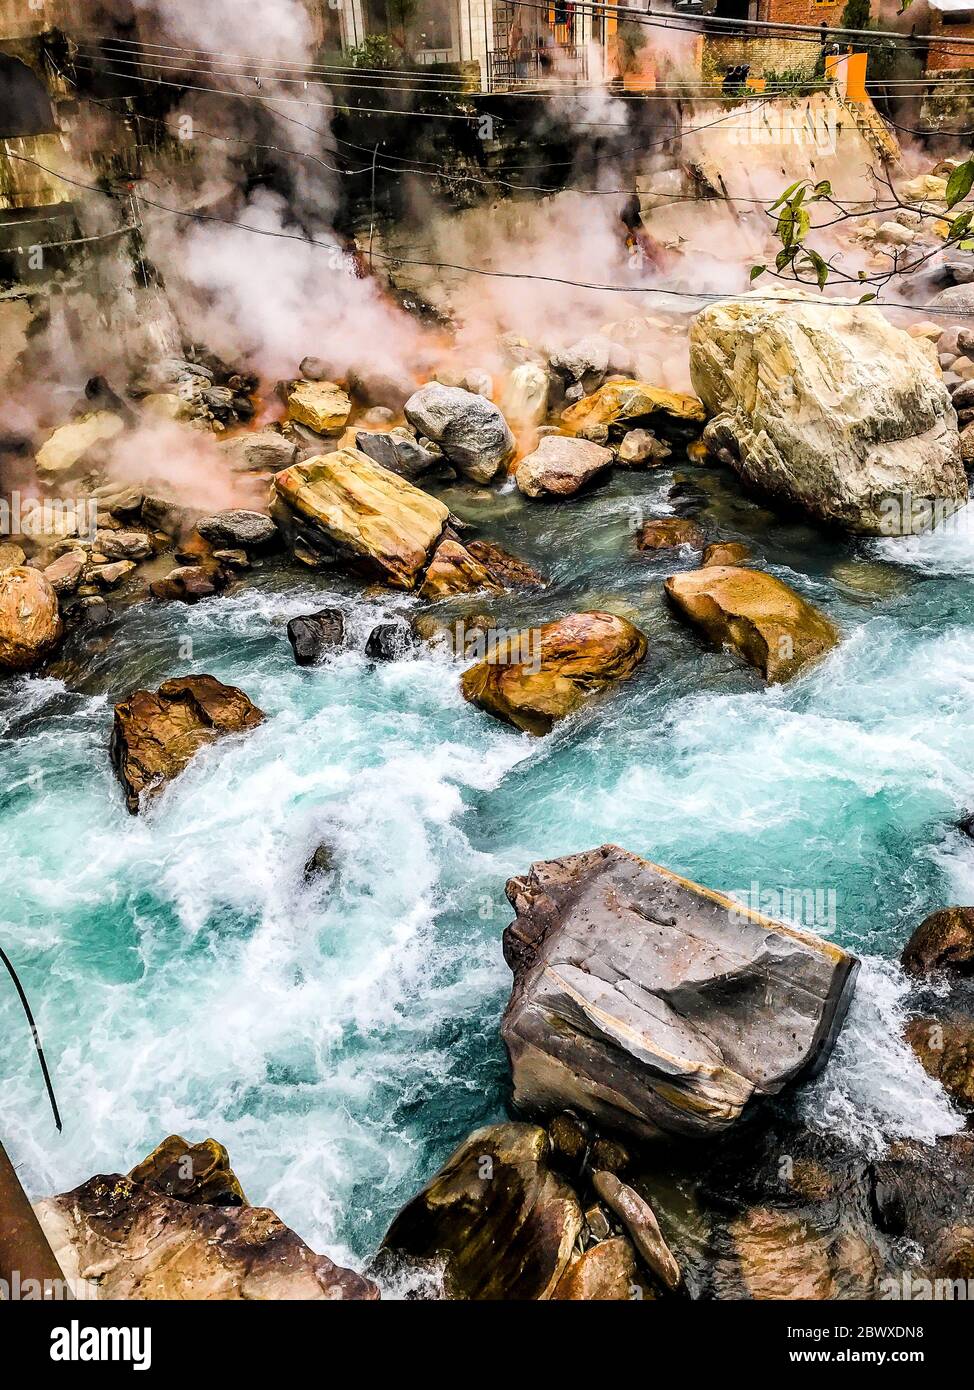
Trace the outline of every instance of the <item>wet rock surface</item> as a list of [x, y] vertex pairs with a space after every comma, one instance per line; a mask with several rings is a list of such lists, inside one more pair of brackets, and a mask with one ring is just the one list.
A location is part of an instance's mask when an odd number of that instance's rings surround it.
[[585, 440], [568, 436], [552, 435], [542, 438], [534, 452], [521, 459], [515, 472], [515, 480], [520, 491], [530, 498], [556, 498], [570, 496], [593, 483], [612, 466], [614, 459], [611, 450]]
[[594, 694], [631, 675], [646, 655], [647, 643], [642, 633], [626, 620], [607, 613], [577, 613], [539, 627], [509, 635], [498, 642], [493, 652], [462, 675], [461, 688], [465, 698], [494, 716], [536, 736], [549, 732], [554, 723], [575, 711]]
[[567, 1107], [647, 1140], [667, 1135], [698, 1137], [720, 1135], [734, 1126], [754, 1103], [779, 1092], [824, 1065], [849, 1004], [859, 962], [836, 946], [768, 919], [613, 845], [533, 866], [527, 876], [510, 880], [506, 891], [518, 917], [504, 932], [504, 954], [516, 978], [501, 1028], [513, 1070], [516, 1104], [542, 1114]]
[[164, 682], [156, 692], [139, 690], [115, 707], [110, 753], [113, 766], [124, 789], [127, 809], [137, 815], [145, 798], [154, 795], [181, 772], [200, 749], [225, 735], [253, 730], [265, 717], [241, 690], [225, 685], [207, 674], [174, 679]]
[[287, 635], [297, 664], [302, 666], [313, 665], [320, 661], [331, 651], [343, 644], [345, 631], [343, 614], [338, 609], [322, 609], [315, 613], [291, 619], [287, 625]]
[[396, 587], [410, 589], [417, 584], [450, 514], [444, 504], [378, 464], [356, 449], [346, 448], [299, 463], [274, 476], [275, 516], [294, 548], [295, 537], [323, 564], [345, 562]]
[[[119, 1174], [95, 1177], [71, 1191], [37, 1204], [36, 1212], [65, 1276], [82, 1297], [110, 1300], [186, 1300], [377, 1299], [379, 1291], [372, 1282], [314, 1252], [269, 1209], [247, 1205], [229, 1167], [225, 1150], [211, 1141], [191, 1147], [174, 1135], [126, 1177]], [[182, 1157], [203, 1162], [200, 1178], [188, 1186], [171, 1169], [178, 1145], [184, 1145]]]
[[839, 633], [828, 619], [781, 580], [762, 571], [726, 566], [708, 566], [666, 579], [665, 592], [677, 611], [698, 627], [716, 645], [734, 648], [771, 683], [789, 680], [808, 665], [822, 658], [839, 641]]
[[465, 1140], [427, 1185], [398, 1215], [384, 1238], [383, 1253], [400, 1255], [438, 1271], [445, 1297], [453, 1299], [504, 1300], [542, 1300], [551, 1298], [567, 1266], [582, 1226], [582, 1213], [574, 1190], [548, 1167], [548, 1137], [539, 1126], [511, 1123], [479, 1129]]

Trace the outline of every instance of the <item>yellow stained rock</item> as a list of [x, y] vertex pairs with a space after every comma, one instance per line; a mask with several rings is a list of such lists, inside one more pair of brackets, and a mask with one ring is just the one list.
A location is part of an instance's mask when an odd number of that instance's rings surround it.
[[358, 449], [346, 448], [290, 466], [274, 476], [274, 493], [288, 509], [322, 535], [328, 544], [348, 559], [361, 561], [395, 587], [412, 589], [442, 531], [450, 512], [442, 502], [376, 463]]
[[635, 380], [624, 380], [607, 384], [563, 412], [562, 420], [571, 429], [577, 431], [599, 425], [608, 425], [660, 416], [680, 421], [702, 424], [706, 418], [703, 404], [695, 396], [666, 390]]
[[500, 639], [488, 656], [463, 674], [460, 687], [465, 698], [500, 719], [536, 736], [548, 733], [555, 722], [567, 716], [598, 691], [617, 681], [628, 679], [647, 653], [646, 637], [628, 621], [605, 612], [581, 612]]
[[290, 418], [319, 433], [327, 433], [343, 429], [351, 413], [351, 402], [344, 390], [334, 382], [298, 380], [291, 385], [288, 391], [287, 404]]
[[714, 565], [675, 575], [665, 581], [665, 591], [679, 612], [702, 630], [715, 645], [733, 647], [771, 683], [786, 681], [830, 650], [840, 639], [834, 624], [780, 579], [760, 570]]

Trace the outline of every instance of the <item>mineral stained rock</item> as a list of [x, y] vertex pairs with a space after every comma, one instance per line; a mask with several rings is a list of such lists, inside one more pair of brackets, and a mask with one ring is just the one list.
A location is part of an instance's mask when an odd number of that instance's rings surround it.
[[143, 797], [152, 796], [182, 771], [198, 750], [227, 734], [253, 730], [265, 717], [241, 690], [223, 684], [208, 674], [167, 680], [154, 692], [139, 689], [126, 700], [116, 705], [110, 752], [112, 764], [124, 788], [127, 808], [133, 815], [139, 812]]
[[516, 978], [501, 1028], [513, 1069], [515, 1102], [530, 1112], [550, 1114], [567, 1108], [648, 1140], [665, 1134], [703, 1139], [727, 1132], [762, 1098], [776, 1094], [824, 1066], [848, 1008], [859, 961], [839, 947], [765, 917], [616, 846], [605, 847], [533, 865], [527, 876], [510, 880], [506, 892], [518, 916], [504, 932], [504, 955]]
[[109, 411], [95, 411], [55, 429], [37, 452], [35, 463], [38, 475], [43, 481], [52, 482], [69, 480], [97, 462], [103, 449], [124, 429], [124, 421], [120, 416]]
[[576, 710], [595, 693], [619, 681], [627, 679], [646, 655], [647, 643], [643, 634], [626, 620], [604, 612], [575, 613], [535, 629], [528, 629], [498, 641], [489, 657], [465, 671], [460, 682], [464, 697], [494, 716], [536, 736], [548, 733], [555, 722]]
[[798, 291], [721, 301], [698, 312], [689, 332], [692, 382], [712, 418], [705, 433], [708, 446], [729, 462], [746, 480], [777, 499], [802, 507], [820, 520], [863, 534], [900, 534], [918, 525], [915, 502], [925, 498], [947, 513], [968, 500], [954, 410], [933, 354], [918, 340], [892, 325], [873, 307], [819, 301]]
[[392, 1254], [442, 1271], [444, 1297], [451, 1299], [478, 1300], [545, 1300], [551, 1298], [569, 1262], [582, 1226], [582, 1214], [575, 1192], [549, 1168], [549, 1142], [544, 1130], [531, 1124], [510, 1123], [485, 1127], [469, 1135], [422, 1191], [398, 1213], [383, 1242], [383, 1257]]
[[656, 426], [702, 424], [706, 417], [703, 405], [696, 397], [668, 390], [630, 379], [607, 384], [570, 407], [562, 415], [563, 422], [576, 433], [597, 425], [633, 427], [639, 422]]
[[15, 566], [0, 573], [0, 670], [24, 671], [32, 668], [52, 652], [60, 639], [63, 630], [56, 593], [48, 579], [38, 570], [24, 566]]
[[277, 503], [274, 513], [294, 546], [294, 536], [330, 563], [344, 562], [357, 567], [397, 588], [414, 589], [450, 515], [446, 505], [378, 464], [357, 449], [344, 448], [329, 454], [315, 457], [275, 474], [274, 487]]
[[337, 432], [343, 429], [351, 412], [351, 402], [348, 396], [337, 384], [326, 381], [313, 381], [299, 380], [291, 385], [287, 392], [287, 407], [290, 418], [318, 433], [325, 434]]
[[711, 565], [669, 577], [664, 584], [666, 594], [680, 614], [702, 630], [715, 645], [734, 648], [772, 684], [787, 680], [826, 654], [840, 640], [836, 628], [823, 614], [779, 579], [763, 571], [734, 566]]

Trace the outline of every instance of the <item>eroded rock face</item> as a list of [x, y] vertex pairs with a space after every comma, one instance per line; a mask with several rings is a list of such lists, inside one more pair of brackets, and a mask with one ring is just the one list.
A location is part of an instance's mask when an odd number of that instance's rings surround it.
[[232, 1169], [226, 1148], [211, 1138], [198, 1143], [190, 1143], [178, 1135], [170, 1135], [129, 1173], [129, 1178], [177, 1200], [206, 1205], [240, 1207], [248, 1204], [240, 1183]]
[[573, 1190], [548, 1167], [549, 1149], [546, 1132], [537, 1126], [517, 1123], [491, 1126], [475, 1131], [464, 1141], [422, 1191], [406, 1205], [393, 1222], [383, 1242], [383, 1252], [442, 1269], [443, 1293], [449, 1299], [504, 1300], [545, 1300], [551, 1298], [568, 1265], [582, 1226], [582, 1212]]
[[295, 535], [326, 563], [347, 562], [398, 588], [414, 588], [441, 534], [449, 514], [446, 505], [381, 466], [356, 449], [346, 448], [296, 464], [276, 475], [273, 483], [277, 501], [285, 510], [275, 507], [275, 516], [294, 540]]
[[530, 498], [570, 496], [592, 483], [609, 469], [615, 460], [611, 450], [586, 440], [560, 435], [549, 435], [541, 439], [536, 450], [519, 461], [515, 473], [515, 481], [520, 491]]
[[701, 629], [714, 644], [734, 648], [772, 684], [787, 680], [828, 652], [840, 640], [837, 630], [825, 616], [780, 580], [766, 572], [734, 566], [711, 565], [669, 577], [665, 582], [665, 592], [679, 613]]
[[717, 302], [697, 314], [690, 331], [690, 366], [694, 386], [712, 417], [706, 432], [707, 443], [751, 483], [780, 500], [802, 506], [815, 517], [862, 534], [899, 534], [918, 525], [914, 501], [931, 499], [946, 513], [968, 500], [953, 407], [937, 366], [924, 344], [892, 325], [872, 307], [821, 303], [793, 292], [780, 298], [764, 296]]
[[611, 382], [565, 410], [561, 416], [566, 425], [577, 433], [599, 425], [612, 426], [624, 425], [628, 428], [640, 422], [660, 426], [702, 424], [706, 417], [703, 405], [697, 398], [683, 393], [673, 392], [636, 380], [625, 380], [620, 382]]
[[931, 913], [916, 929], [903, 951], [902, 962], [904, 968], [909, 974], [922, 975], [938, 968], [959, 973], [968, 973], [974, 970], [974, 907], [953, 906]]
[[547, 1115], [567, 1108], [649, 1140], [665, 1135], [705, 1137], [726, 1133], [761, 1098], [778, 1093], [824, 1065], [847, 1011], [859, 962], [841, 948], [766, 918], [616, 846], [606, 847], [533, 865], [527, 876], [510, 880], [506, 891], [518, 917], [504, 932], [504, 955], [516, 978], [501, 1029], [512, 1063], [516, 1104]]
[[514, 438], [500, 410], [487, 398], [459, 388], [430, 383], [417, 390], [406, 402], [403, 410], [407, 419], [423, 436], [439, 445], [447, 459], [468, 478], [481, 483], [490, 481], [513, 457], [515, 446]]
[[460, 683], [465, 698], [498, 718], [534, 735], [547, 734], [555, 722], [577, 709], [595, 693], [630, 676], [646, 655], [647, 643], [642, 633], [626, 620], [605, 612], [576, 613], [534, 629], [528, 629], [499, 641], [490, 656], [465, 672]]
[[27, 670], [35, 666], [53, 651], [61, 637], [63, 629], [56, 594], [49, 580], [39, 570], [17, 565], [0, 573], [0, 669], [18, 671]]
[[152, 796], [180, 773], [199, 749], [227, 734], [253, 730], [265, 717], [241, 690], [227, 686], [207, 674], [168, 680], [155, 692], [140, 690], [116, 706], [110, 752], [113, 766], [124, 788], [127, 808], [133, 814], [138, 814], [143, 796]]
[[483, 540], [473, 540], [466, 543], [465, 549], [487, 569], [494, 581], [506, 589], [512, 589], [544, 587], [547, 582], [542, 574], [524, 560], [512, 554], [496, 543]]
[[963, 1014], [943, 1019], [917, 1017], [910, 1020], [905, 1031], [905, 1037], [927, 1073], [937, 1079], [952, 1098], [966, 1108], [974, 1107], [974, 1021]]
[[111, 1300], [295, 1300], [378, 1299], [374, 1283], [314, 1252], [270, 1210], [246, 1205], [214, 1205], [202, 1200], [207, 1190], [205, 1183], [188, 1196], [168, 1195], [163, 1189], [170, 1178], [153, 1171], [153, 1154], [132, 1173], [146, 1175], [147, 1182], [118, 1174], [94, 1177], [73, 1191], [39, 1202], [36, 1213], [68, 1281], [84, 1297]]

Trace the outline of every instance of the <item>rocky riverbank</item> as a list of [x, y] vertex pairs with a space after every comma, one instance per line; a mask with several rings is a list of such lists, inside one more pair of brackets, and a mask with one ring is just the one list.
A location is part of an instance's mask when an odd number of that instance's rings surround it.
[[[903, 960], [914, 990], [894, 1043], [954, 1126], [876, 1148], [800, 1123], [800, 1104], [842, 1039], [869, 930], [833, 941], [837, 926], [744, 907], [683, 826], [659, 865], [641, 853], [669, 823], [666, 796], [644, 789], [660, 750], [636, 740], [661, 728], [690, 762], [696, 740], [716, 759], [742, 730], [733, 701], [753, 697], [787, 743], [808, 699], [827, 724], [830, 679], [866, 640], [856, 614], [894, 621], [901, 576], [853, 537], [891, 539], [948, 524], [967, 499], [967, 378], [949, 373], [965, 344], [948, 321], [894, 328], [874, 306], [745, 295], [683, 318], [631, 320], [558, 347], [507, 337], [489, 362], [424, 363], [412, 379], [330, 378], [307, 356], [289, 381], [268, 385], [193, 348], [117, 386], [92, 381], [72, 417], [24, 442], [48, 521], [13, 533], [0, 550], [0, 665], [13, 682], [28, 672], [93, 699], [84, 752], [110, 833], [151, 845], [175, 807], [190, 817], [217, 778], [221, 816], [273, 804], [278, 776], [301, 788], [336, 758], [340, 736], [279, 753], [294, 733], [297, 694], [353, 668], [366, 691], [359, 764], [334, 784], [351, 801], [408, 718], [410, 797], [428, 777], [442, 804], [411, 806], [427, 855], [463, 799], [428, 767], [471, 737], [480, 754], [457, 756], [471, 798], [511, 770], [577, 751], [579, 763], [505, 813], [548, 857], [505, 855], [515, 919], [502, 934], [513, 982], [496, 983], [481, 1034], [510, 1055], [510, 1115], [472, 1128], [424, 1188], [403, 1205], [364, 1275], [317, 1254], [269, 1210], [249, 1207], [222, 1147], [171, 1138], [126, 1177], [107, 1172], [41, 1205], [41, 1217], [67, 1272], [105, 1297], [376, 1297], [379, 1289], [458, 1298], [883, 1297], [884, 1280], [964, 1278], [971, 1263], [970, 1142], [959, 1118], [974, 1102], [969, 909], [936, 898]], [[282, 830], [289, 857], [275, 860], [263, 908], [287, 964], [263, 1005], [285, 1013], [323, 960], [294, 967], [294, 944], [280, 947], [292, 911], [393, 919], [381, 958], [394, 962], [412, 912], [456, 911], [458, 939], [477, 896], [495, 957], [504, 924], [495, 914], [496, 864], [479, 896], [462, 872], [445, 893], [412, 858], [410, 894], [380, 896], [356, 863], [357, 843], [384, 820], [382, 786], [350, 822]], [[253, 1091], [319, 1084], [319, 1055], [356, 1044], [373, 1019], [360, 1000], [308, 1056], [309, 1016], [281, 1054], [261, 1058]], [[687, 346], [696, 396], [642, 377], [639, 347], [663, 333]], [[254, 909], [243, 859], [194, 949], [219, 961], [228, 924]], [[698, 790], [719, 837], [734, 837], [734, 881], [752, 883], [764, 850], [740, 802], [735, 826]], [[451, 723], [437, 741], [408, 687], [424, 671]], [[186, 449], [207, 481], [207, 500], [166, 474], [166, 455]], [[727, 735], [694, 733], [702, 696], [726, 696]], [[806, 813], [790, 856], [841, 853]], [[764, 536], [794, 526], [791, 562], [761, 554]], [[223, 623], [226, 643], [217, 675], [196, 643]], [[827, 575], [808, 575], [799, 560], [816, 545], [834, 550]], [[595, 797], [600, 765], [618, 748], [624, 768]], [[603, 553], [611, 553], [613, 583], [578, 578]], [[124, 644], [133, 629], [161, 633], [150, 657]], [[268, 617], [267, 592], [296, 595], [282, 622]], [[390, 1212], [358, 1187], [354, 1200], [384, 1226]], [[577, 815], [564, 844], [550, 844], [569, 800]], [[273, 686], [247, 644], [272, 648]], [[204, 831], [196, 820], [180, 851], [195, 860]], [[403, 1108], [431, 1106], [425, 1075]], [[223, 1113], [240, 1114], [229, 1063]], [[261, 776], [243, 786], [234, 777], [261, 756]], [[950, 833], [971, 807], [955, 796]], [[145, 881], [127, 899], [135, 924]], [[191, 1179], [172, 1177], [187, 1154]], [[342, 721], [339, 700], [320, 719]]]

